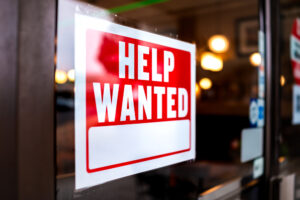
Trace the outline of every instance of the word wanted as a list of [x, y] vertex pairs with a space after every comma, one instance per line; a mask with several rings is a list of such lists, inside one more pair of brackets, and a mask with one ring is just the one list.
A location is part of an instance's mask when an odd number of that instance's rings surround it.
[[[162, 119], [183, 118], [187, 116], [188, 112], [188, 93], [185, 88], [181, 88], [161, 86], [130, 84], [116, 84], [93, 82], [93, 87], [96, 105], [97, 115], [99, 123], [108, 122], [115, 122], [118, 115], [118, 121], [125, 121]], [[139, 45], [135, 45], [131, 43], [125, 44], [125, 42], [119, 41], [119, 78], [123, 79], [143, 81], [147, 81], [153, 83], [169, 83], [170, 79], [170, 74], [174, 71], [175, 61], [174, 54], [169, 51], [163, 51], [163, 70], [162, 74], [158, 73], [157, 66], [157, 49]], [[152, 66], [148, 66], [147, 58], [146, 60], [143, 55], [149, 55], [151, 49]], [[146, 67], [151, 67], [150, 72], [147, 72], [143, 69]], [[135, 60], [137, 60], [137, 72], [135, 70]], [[128, 55], [125, 54], [126, 46], [128, 49]], [[153, 106], [153, 102], [155, 102], [155, 107]], [[137, 55], [137, 59], [133, 57]], [[119, 101], [121, 105], [117, 105]], [[137, 50], [137, 54], [135, 54], [136, 49]], [[117, 99], [122, 98], [121, 101]], [[151, 81], [150, 78], [150, 74], [151, 72]]]

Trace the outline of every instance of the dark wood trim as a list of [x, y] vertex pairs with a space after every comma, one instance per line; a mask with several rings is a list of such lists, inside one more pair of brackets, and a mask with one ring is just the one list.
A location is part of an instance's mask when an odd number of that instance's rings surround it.
[[279, 199], [279, 183], [278, 179], [279, 169], [279, 165], [278, 161], [279, 155], [280, 124], [281, 123], [280, 106], [281, 89], [280, 84], [280, 58], [279, 54], [280, 50], [280, 40], [279, 36], [280, 32], [280, 25], [279, 0], [264, 0], [265, 4], [265, 23], [266, 45], [266, 66], [265, 70], [266, 82], [266, 93], [265, 114], [266, 118], [265, 135], [265, 184], [267, 187], [268, 194], [266, 199]]
[[17, 33], [18, 13], [18, 0], [0, 0], [0, 28], [1, 32], [0, 41], [0, 153], [1, 163], [0, 167], [1, 171], [1, 179], [0, 188], [1, 199], [17, 199], [17, 147], [16, 143], [17, 141], [16, 126], [17, 112], [16, 106], [17, 88]]
[[54, 76], [55, 68], [54, 64], [55, 46], [55, 34], [56, 4], [55, 0], [19, 0], [18, 52], [18, 94], [17, 98], [18, 114], [17, 120], [18, 144], [18, 199], [43, 200], [51, 200], [55, 199], [55, 157], [54, 152], [55, 144], [54, 137], [55, 133], [54, 120]]
[[55, 131], [54, 122], [54, 54], [56, 3], [56, 0], [2, 0], [0, 3], [0, 27], [2, 31], [0, 39], [0, 126], [0, 136], [1, 170], [2, 174], [1, 179], [1, 199], [51, 199], [55, 199], [55, 159], [54, 149], [55, 145], [54, 136]]

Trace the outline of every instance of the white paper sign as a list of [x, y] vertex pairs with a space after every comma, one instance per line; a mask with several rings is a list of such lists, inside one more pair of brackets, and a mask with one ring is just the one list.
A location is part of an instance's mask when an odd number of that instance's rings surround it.
[[247, 162], [256, 158], [262, 156], [263, 152], [263, 129], [261, 128], [245, 128], [247, 129], [243, 129], [241, 135], [241, 161], [242, 163]]
[[97, 18], [76, 14], [75, 20], [75, 131], [76, 189], [85, 188], [123, 177], [185, 161], [195, 158], [195, 45], [143, 31], [119, 25]]

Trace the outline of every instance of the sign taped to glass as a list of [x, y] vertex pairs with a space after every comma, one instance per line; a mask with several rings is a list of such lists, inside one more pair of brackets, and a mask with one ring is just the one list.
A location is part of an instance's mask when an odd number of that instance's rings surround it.
[[75, 131], [76, 189], [88, 187], [119, 178], [181, 162], [195, 158], [195, 45], [155, 34], [119, 25], [108, 21], [79, 14], [75, 15], [75, 20]]
[[291, 36], [290, 37], [290, 48], [291, 46], [290, 53], [291, 61], [293, 70], [293, 74], [295, 79], [295, 82], [298, 86], [300, 83], [300, 19], [298, 18], [296, 18], [293, 23]]

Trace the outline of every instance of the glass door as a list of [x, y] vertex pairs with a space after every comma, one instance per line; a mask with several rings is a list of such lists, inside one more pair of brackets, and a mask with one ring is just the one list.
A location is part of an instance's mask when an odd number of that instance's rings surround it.
[[299, 46], [299, 20], [300, 12], [299, 1], [280, 0], [280, 46], [281, 44], [280, 53], [280, 68], [281, 72], [280, 81], [281, 88], [280, 109], [281, 114], [280, 117], [281, 121], [279, 154], [278, 161], [280, 164], [280, 175], [282, 179], [280, 185], [280, 199], [300, 199], [299, 159], [300, 154], [299, 143], [299, 89], [299, 62], [298, 58]]
[[[56, 81], [56, 167], [57, 199], [204, 199], [260, 199], [262, 195], [261, 184], [261, 178], [264, 172], [264, 139], [265, 75], [265, 35], [260, 26], [257, 0], [246, 1], [228, 0], [203, 0], [199, 1], [189, 0], [184, 1], [178, 0], [94, 1], [58, 0], [57, 34]], [[76, 53], [75, 47], [78, 37], [76, 33], [76, 18], [78, 14], [96, 22], [100, 30], [107, 24], [116, 27], [121, 27], [125, 30], [130, 30], [129, 38], [141, 34], [149, 34], [155, 38], [146, 42], [162, 45], [165, 40], [175, 43], [183, 43], [195, 47], [194, 58], [191, 62], [195, 63], [195, 80], [192, 87], [195, 105], [193, 109], [195, 120], [195, 158], [151, 170], [137, 173], [80, 189], [75, 189], [75, 175], [76, 158], [79, 154], [75, 144], [81, 139], [74, 136], [77, 128], [76, 119], [76, 104], [75, 97], [79, 94], [75, 84], [81, 84], [80, 77], [76, 76], [75, 62], [81, 54]], [[99, 46], [99, 56], [94, 58], [96, 65], [118, 62], [121, 57], [103, 56], [113, 50], [113, 46], [103, 49]], [[104, 77], [110, 80], [115, 78], [115, 71], [109, 69]], [[91, 45], [96, 42], [105, 43], [105, 37], [93, 41], [92, 36], [83, 39], [89, 40]], [[184, 64], [180, 66], [183, 78], [189, 69]], [[164, 133], [175, 127], [171, 125], [160, 130]], [[147, 132], [147, 126], [143, 126], [141, 133]], [[117, 132], [126, 133], [125, 129], [119, 128]], [[288, 83], [288, 77], [285, 77], [283, 85]], [[131, 54], [127, 52], [125, 57]], [[161, 164], [159, 159], [157, 165]]]

